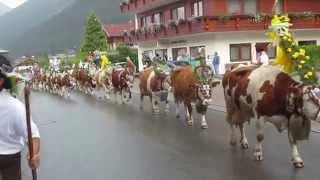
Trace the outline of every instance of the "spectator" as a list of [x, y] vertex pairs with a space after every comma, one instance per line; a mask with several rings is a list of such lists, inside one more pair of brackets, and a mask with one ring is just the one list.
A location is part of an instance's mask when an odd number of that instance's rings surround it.
[[213, 65], [214, 73], [215, 75], [219, 75], [220, 60], [220, 58], [217, 52], [215, 52], [214, 55], [212, 63]]

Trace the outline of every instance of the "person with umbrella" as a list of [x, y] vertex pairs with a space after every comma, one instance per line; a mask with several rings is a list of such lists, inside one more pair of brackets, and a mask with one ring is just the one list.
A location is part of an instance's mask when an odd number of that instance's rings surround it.
[[[17, 99], [11, 96], [10, 91], [12, 87], [11, 82], [7, 75], [6, 68], [0, 68], [0, 119], [1, 117], [0, 126], [0, 177], [2, 177], [2, 180], [21, 180], [21, 153], [25, 146], [28, 139], [28, 133], [27, 128], [28, 124], [26, 120], [27, 118], [26, 109], [23, 103]], [[40, 159], [40, 136], [39, 131], [35, 123], [31, 119], [31, 130], [33, 150], [31, 158], [28, 157], [29, 163], [30, 168], [34, 170], [39, 167]], [[0, 67], [9, 66], [2, 63]]]

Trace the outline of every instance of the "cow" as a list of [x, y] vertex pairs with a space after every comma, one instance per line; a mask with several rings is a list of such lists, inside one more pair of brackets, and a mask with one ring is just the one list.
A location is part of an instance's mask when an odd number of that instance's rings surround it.
[[[179, 104], [183, 103], [185, 108], [186, 120], [188, 125], [193, 126], [192, 107], [191, 103], [195, 103], [197, 112], [202, 115], [201, 126], [204, 129], [208, 128], [205, 116], [207, 109], [212, 97], [212, 91], [214, 87], [221, 83], [212, 79], [212, 71], [210, 67], [206, 66], [200, 66], [193, 70], [192, 66], [187, 66], [176, 69], [172, 72], [171, 77], [171, 82], [174, 98], [176, 105], [176, 115], [179, 119]], [[201, 70], [201, 74], [208, 74], [204, 76], [198, 74], [197, 70]]]
[[131, 89], [133, 87], [134, 79], [135, 66], [133, 62], [132, 61], [128, 59], [126, 68], [115, 68], [112, 70], [111, 77], [112, 86], [116, 100], [117, 98], [117, 94], [120, 94], [122, 103], [125, 103], [125, 99], [127, 102], [132, 98], [132, 94]]
[[169, 71], [164, 71], [166, 70], [159, 67], [157, 71], [154, 69], [158, 67], [150, 67], [141, 72], [140, 77], [139, 90], [140, 88], [140, 98], [141, 102], [140, 106], [141, 110], [143, 106], [143, 100], [144, 96], [149, 96], [152, 104], [152, 108], [155, 113], [159, 113], [160, 112], [159, 105], [160, 101], [165, 101], [166, 105], [165, 111], [168, 112], [169, 110], [168, 94], [170, 90], [170, 81]]
[[240, 66], [226, 72], [223, 78], [223, 85], [227, 111], [226, 120], [229, 124], [231, 129], [231, 133], [230, 144], [235, 146], [237, 139], [234, 128], [239, 127], [240, 131], [240, 143], [243, 149], [248, 149], [248, 141], [246, 137], [244, 126], [244, 122], [254, 121], [256, 128], [256, 135], [257, 143], [254, 152], [254, 156], [257, 161], [263, 160], [262, 143], [264, 139], [263, 129], [265, 122], [270, 122], [276, 127], [279, 132], [287, 129], [292, 152], [292, 159], [293, 165], [297, 168], [301, 168], [305, 165], [298, 151], [297, 145], [299, 140], [307, 140], [310, 132], [311, 120], [319, 120], [319, 111], [320, 113], [319, 98], [314, 94], [315, 87], [305, 85], [292, 79], [289, 75], [279, 70], [279, 67], [264, 65], [259, 67], [255, 66]]
[[93, 92], [93, 90], [96, 86], [96, 82], [94, 78], [90, 76], [88, 71], [84, 69], [80, 69], [78, 70], [73, 72], [73, 76], [77, 81], [78, 89], [83, 92], [87, 94], [92, 94]]
[[59, 74], [57, 80], [57, 84], [58, 94], [61, 96], [65, 96], [70, 97], [71, 91], [72, 91], [74, 87], [74, 83], [72, 78], [69, 74], [65, 73], [63, 74]]
[[94, 78], [96, 82], [96, 89], [97, 91], [101, 91], [102, 89], [104, 96], [104, 98], [109, 99], [110, 97], [110, 93], [112, 85], [110, 75], [107, 69], [106, 70], [102, 69], [101, 69], [95, 74]]

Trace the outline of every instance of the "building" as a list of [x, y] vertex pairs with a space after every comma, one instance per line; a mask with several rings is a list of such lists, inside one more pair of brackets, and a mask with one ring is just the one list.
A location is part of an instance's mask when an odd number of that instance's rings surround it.
[[[123, 13], [134, 13], [136, 25], [135, 30], [128, 31], [125, 35], [125, 41], [138, 44], [139, 50], [139, 69], [142, 70], [142, 56], [145, 55], [152, 57], [156, 54], [176, 61], [180, 55], [186, 55], [192, 59], [204, 58], [209, 64], [215, 51], [220, 55], [221, 61], [220, 72], [224, 72], [227, 67], [234, 63], [251, 62], [256, 61], [258, 51], [266, 50], [271, 58], [275, 57], [276, 51], [274, 47], [267, 46], [269, 43], [265, 33], [269, 27], [272, 16], [273, 0], [129, 0], [120, 5], [120, 8]], [[320, 44], [320, 5], [319, 0], [280, 0], [275, 9], [276, 13], [288, 13], [293, 24], [292, 29], [293, 34], [300, 44]]]
[[107, 38], [107, 42], [109, 46], [110, 49], [116, 49], [119, 44], [126, 44], [130, 45], [131, 43], [129, 42], [125, 43], [124, 38], [124, 32], [127, 32], [135, 29], [135, 25], [132, 23], [125, 23], [121, 24], [110, 24], [104, 25], [104, 30], [106, 34]]

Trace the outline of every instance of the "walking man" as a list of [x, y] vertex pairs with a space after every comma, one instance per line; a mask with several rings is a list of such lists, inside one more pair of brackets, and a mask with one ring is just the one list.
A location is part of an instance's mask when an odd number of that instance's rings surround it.
[[220, 58], [217, 52], [215, 52], [214, 55], [212, 63], [213, 65], [215, 75], [219, 75], [219, 70], [220, 62]]
[[[17, 99], [11, 96], [9, 92], [10, 92], [11, 86], [10, 80], [7, 76], [6, 72], [0, 69], [0, 179], [5, 180], [21, 180], [21, 152], [24, 148], [26, 144], [28, 137], [26, 121], [26, 110], [24, 104]], [[33, 141], [33, 153], [34, 155], [32, 159], [28, 158], [30, 168], [35, 169], [39, 168], [40, 160], [40, 137], [38, 129], [34, 122], [32, 120], [31, 125]]]

